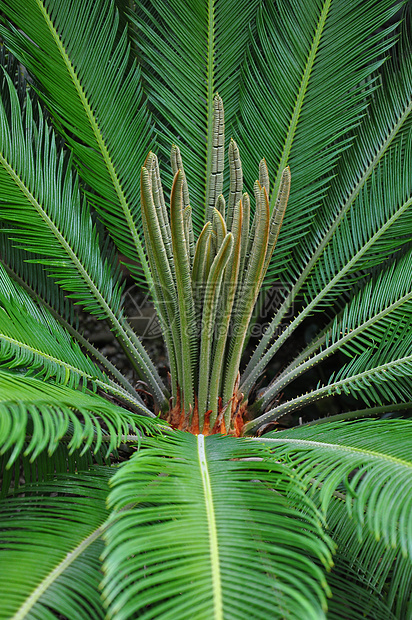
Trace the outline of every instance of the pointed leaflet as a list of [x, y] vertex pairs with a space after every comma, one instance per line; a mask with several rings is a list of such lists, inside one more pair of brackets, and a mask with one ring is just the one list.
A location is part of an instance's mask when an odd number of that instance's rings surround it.
[[130, 62], [126, 31], [118, 32], [119, 21], [113, 2], [80, 0], [74, 4], [61, 0], [3, 0], [0, 7], [17, 28], [1, 29], [2, 36], [13, 52], [32, 74], [49, 109], [67, 133], [66, 138], [72, 149], [82, 177], [95, 193], [91, 196], [119, 249], [132, 261], [140, 261], [141, 267], [130, 265], [136, 277], [142, 281], [151, 281], [141, 241], [141, 225], [139, 211], [140, 167], [152, 142], [149, 120], [142, 96], [139, 70], [134, 63]]
[[[235, 613], [241, 618], [252, 615], [262, 618], [280, 616], [286, 608], [292, 617], [319, 620], [324, 617], [325, 599], [321, 584], [325, 584], [322, 571], [313, 564], [309, 556], [316, 557], [328, 567], [330, 560], [327, 539], [321, 530], [317, 515], [286, 469], [267, 459], [267, 450], [253, 447], [253, 443], [224, 436], [196, 437], [187, 433], [175, 432], [158, 443], [150, 442], [114, 475], [109, 501], [115, 512], [106, 534], [107, 548], [105, 552], [103, 593], [109, 605], [108, 612], [119, 620], [131, 617], [140, 611], [148, 618], [159, 620], [172, 616], [184, 620], [195, 617], [200, 620], [221, 619]], [[293, 500], [288, 500], [285, 494], [288, 490], [297, 495], [306, 508], [297, 510]], [[248, 588], [238, 587], [247, 572]]]

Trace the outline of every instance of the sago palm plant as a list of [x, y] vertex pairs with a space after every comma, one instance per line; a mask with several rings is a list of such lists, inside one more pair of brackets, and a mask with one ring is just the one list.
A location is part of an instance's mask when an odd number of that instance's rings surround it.
[[[408, 6], [388, 0], [148, 0], [116, 3], [111, 0], [0, 0], [2, 50], [0, 121], [0, 460], [2, 472], [0, 511], [0, 618], [140, 619], [412, 619], [412, 428], [410, 423], [412, 354], [412, 52]], [[151, 296], [162, 332], [169, 366], [164, 374], [132, 327], [124, 311], [124, 273]], [[131, 382], [86, 339], [78, 309], [109, 325], [135, 373]], [[271, 290], [277, 291], [278, 304], [264, 302]]]

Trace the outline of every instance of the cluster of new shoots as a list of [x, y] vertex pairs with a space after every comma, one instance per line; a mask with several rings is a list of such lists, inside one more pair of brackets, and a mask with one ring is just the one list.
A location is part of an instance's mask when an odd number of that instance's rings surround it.
[[156, 154], [149, 153], [141, 172], [141, 209], [147, 252], [154, 284], [152, 291], [169, 356], [172, 393], [172, 402], [169, 419], [173, 426], [206, 434], [217, 432], [241, 434], [245, 409], [245, 397], [238, 393], [239, 365], [254, 307], [277, 240], [288, 200], [290, 185], [290, 169], [283, 171], [274, 210], [269, 210], [269, 177], [265, 160], [260, 161], [259, 178], [254, 185], [255, 208], [252, 213], [250, 196], [243, 192], [243, 177], [238, 148], [233, 139], [229, 146], [230, 190], [227, 203], [222, 195], [224, 160], [224, 117], [222, 99], [217, 95], [214, 100], [213, 155], [211, 172], [206, 193], [206, 222], [199, 236], [195, 238], [187, 181], [178, 147], [172, 146], [171, 161], [174, 178], [170, 199], [170, 212], [166, 207]]

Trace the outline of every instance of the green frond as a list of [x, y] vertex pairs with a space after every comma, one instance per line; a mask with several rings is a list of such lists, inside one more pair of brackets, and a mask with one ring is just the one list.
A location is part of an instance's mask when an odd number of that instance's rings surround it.
[[131, 434], [139, 436], [140, 430], [150, 432], [162, 427], [161, 421], [149, 419], [154, 415], [142, 405], [140, 416], [109, 402], [96, 394], [87, 394], [63, 385], [54, 385], [35, 378], [23, 376], [19, 374], [0, 370], [0, 453], [13, 449], [7, 464], [9, 468], [22, 450], [29, 436], [29, 443], [24, 449], [24, 455], [30, 455], [32, 462], [42, 451], [47, 450], [49, 455], [53, 454], [61, 440], [66, 440], [71, 451], [82, 448], [84, 452], [93, 446], [95, 452], [99, 451], [104, 437], [107, 444], [107, 455], [122, 443], [123, 438]]
[[387, 547], [400, 547], [403, 556], [412, 559], [412, 547], [410, 535], [412, 524], [412, 463], [411, 459], [412, 437], [412, 424], [410, 420], [360, 420], [354, 421], [296, 427], [290, 430], [270, 433], [259, 440], [271, 448], [276, 459], [282, 461], [287, 459], [298, 477], [315, 490], [319, 488], [320, 506], [326, 514], [334, 493], [341, 492], [345, 498], [347, 517], [353, 519], [359, 538], [363, 531], [372, 533], [377, 541], [382, 539]]
[[[116, 449], [107, 457], [106, 453], [107, 444], [110, 440], [110, 436], [105, 434], [102, 438], [102, 444], [98, 452], [93, 452], [93, 446], [85, 451], [81, 448], [72, 450], [68, 447], [71, 437], [70, 433], [60, 441], [51, 456], [46, 449], [37, 454], [35, 460], [31, 460], [31, 454], [25, 455], [25, 451], [31, 440], [31, 435], [29, 434], [23, 444], [20, 453], [8, 467], [13, 451], [13, 446], [0, 455], [0, 469], [2, 476], [0, 487], [0, 497], [18, 493], [23, 485], [30, 484], [37, 484], [49, 480], [51, 476], [89, 470], [96, 465], [109, 465], [112, 459], [117, 457], [118, 453]], [[130, 435], [130, 441], [136, 442], [140, 438]], [[69, 430], [73, 429], [70, 423]]]
[[[141, 399], [136, 391], [124, 375], [78, 331], [78, 318], [73, 311], [73, 304], [70, 299], [64, 296], [62, 290], [47, 274], [39, 263], [29, 263], [27, 259], [33, 255], [14, 247], [11, 255], [6, 253], [11, 247], [11, 242], [4, 236], [2, 240], [6, 256], [5, 260], [10, 264], [3, 263], [0, 258], [0, 266], [14, 282], [14, 290], [18, 284], [20, 296], [24, 291], [24, 303], [27, 303], [28, 299], [35, 301], [46, 313], [50, 313], [55, 321], [94, 359], [98, 361], [118, 383], [135, 399], [140, 403]], [[4, 282], [3, 276], [0, 281], [0, 288]], [[18, 256], [15, 264], [14, 257]], [[7, 291], [10, 288], [8, 284]]]
[[7, 222], [12, 222], [13, 228], [9, 233], [12, 240], [25, 250], [43, 257], [30, 259], [43, 264], [55, 280], [87, 311], [107, 320], [129, 354], [138, 373], [151, 386], [157, 402], [162, 405], [165, 400], [165, 389], [157, 371], [139, 340], [130, 332], [122, 315], [121, 302], [122, 287], [119, 269], [114, 262], [114, 256], [107, 242], [101, 242], [86, 202], [80, 196], [77, 179], [71, 169], [71, 161], [57, 147], [53, 135], [49, 138], [49, 129], [39, 108], [39, 124], [34, 123], [31, 101], [27, 97], [24, 111], [18, 99], [16, 91], [8, 77], [8, 86], [11, 110], [9, 119], [2, 103], [0, 106], [0, 187], [1, 191], [0, 216]]
[[[372, 1], [354, 0], [347, 2], [328, 0], [317, 1], [262, 2], [257, 15], [256, 33], [243, 68], [243, 83], [241, 87], [241, 113], [236, 139], [246, 153], [243, 157], [243, 169], [255, 169], [264, 154], [269, 171], [274, 178], [270, 203], [272, 212], [278, 189], [282, 170], [289, 164], [294, 179], [286, 218], [267, 278], [268, 283], [275, 278], [287, 283], [295, 270], [296, 258], [301, 257], [300, 243], [307, 233], [332, 177], [334, 167], [349, 143], [345, 134], [359, 124], [367, 103], [367, 91], [372, 87], [371, 72], [381, 64], [383, 55], [395, 39], [384, 39], [395, 27], [381, 28], [400, 7], [389, 0], [377, 4]], [[289, 270], [284, 268], [286, 261], [291, 261]]]
[[110, 478], [114, 469], [101, 467], [88, 472], [69, 475], [60, 475], [50, 482], [24, 486], [24, 497], [8, 497], [0, 501], [0, 526], [1, 536], [0, 562], [3, 568], [0, 586], [1, 608], [0, 617], [17, 619], [30, 618], [49, 620], [59, 615], [72, 619], [87, 620], [105, 618], [99, 588], [101, 573], [100, 557], [103, 550], [102, 534], [108, 513], [105, 503]]
[[[267, 451], [244, 440], [219, 436], [204, 437], [177, 432], [158, 442], [149, 444], [118, 470], [111, 482], [113, 488], [108, 501], [115, 511], [105, 536], [107, 547], [104, 554], [103, 594], [108, 604], [109, 614], [120, 620], [140, 612], [144, 617], [157, 619], [173, 617], [221, 620], [232, 615], [238, 618], [262, 617], [283, 618], [286, 608], [291, 618], [323, 619], [326, 601], [322, 587], [325, 583], [322, 571], [309, 558], [317, 557], [328, 567], [331, 561], [327, 541], [310, 501], [300, 490], [287, 470], [267, 458]], [[299, 510], [285, 494], [290, 489], [305, 506]], [[249, 587], [243, 587], [246, 574]]]
[[136, 32], [135, 41], [142, 64], [144, 87], [152, 108], [157, 137], [165, 162], [172, 143], [179, 137], [179, 147], [185, 162], [190, 162], [189, 182], [195, 229], [198, 234], [207, 219], [208, 199], [208, 183], [212, 173], [213, 143], [213, 105], [215, 94], [219, 93], [225, 104], [226, 135], [231, 136], [236, 118], [239, 113], [240, 94], [239, 81], [242, 63], [251, 38], [250, 24], [253, 28], [258, 0], [249, 0], [217, 2], [210, 0], [194, 3], [163, 2], [158, 0], [147, 0], [138, 3], [130, 17]]
[[[393, 145], [385, 155], [371, 175], [369, 180], [359, 192], [356, 199], [340, 220], [339, 225], [330, 241], [323, 250], [305, 283], [304, 308], [285, 330], [267, 347], [282, 318], [282, 314], [293, 298], [291, 293], [271, 323], [248, 364], [242, 378], [242, 384], [247, 380], [249, 386], [253, 383], [279, 348], [304, 319], [314, 312], [323, 310], [354, 285], [364, 271], [378, 265], [411, 240], [412, 221], [411, 196], [412, 184], [411, 145], [412, 134], [409, 130], [399, 138], [399, 142]], [[401, 183], [392, 182], [398, 175], [403, 179]], [[294, 293], [297, 293], [302, 282], [295, 284]], [[310, 271], [311, 262], [306, 269], [306, 277]]]
[[119, 32], [119, 19], [113, 2], [106, 0], [91, 3], [86, 1], [79, 2], [72, 6], [63, 0], [5, 0], [0, 3], [1, 9], [14, 25], [0, 30], [6, 44], [33, 75], [37, 89], [65, 135], [83, 179], [94, 192], [88, 196], [93, 201], [119, 249], [130, 261], [129, 265], [138, 280], [147, 282], [151, 280], [143, 247], [139, 209], [140, 179], [139, 162], [143, 162], [145, 155], [152, 145], [152, 131], [142, 94], [139, 69], [130, 61], [126, 30]]
[[[412, 268], [412, 254], [409, 250], [398, 260], [387, 266], [385, 270], [378, 269], [372, 278], [360, 280], [358, 288], [354, 292], [352, 298], [324, 331], [321, 337], [299, 356], [275, 379], [259, 398], [256, 405], [263, 409], [284, 387], [337, 351], [353, 358], [377, 349], [379, 343], [387, 342], [390, 335], [390, 344], [398, 335], [398, 328], [412, 319], [412, 293], [410, 289], [410, 275]], [[381, 358], [374, 356], [373, 361], [378, 367], [384, 362], [395, 358]], [[241, 390], [247, 391], [247, 387], [250, 383], [250, 380], [242, 385]], [[371, 358], [367, 369], [373, 369]], [[405, 345], [409, 341], [401, 339]], [[406, 345], [406, 354], [410, 351]], [[334, 383], [338, 377], [333, 377]], [[391, 344], [385, 348], [392, 348]], [[404, 350], [400, 357], [404, 356]]]
[[117, 384], [101, 371], [98, 365], [85, 355], [77, 343], [45, 307], [37, 306], [23, 289], [17, 287], [0, 265], [0, 365], [10, 368], [20, 368], [27, 375], [41, 376], [47, 381], [51, 379], [69, 387], [95, 390], [100, 389], [139, 407], [144, 404], [130, 386], [129, 390]]
[[354, 139], [351, 148], [343, 153], [336, 169], [336, 174], [330, 185], [328, 196], [324, 201], [324, 207], [318, 210], [311, 234], [302, 239], [301, 253], [297, 247], [297, 255], [303, 259], [302, 268], [308, 273], [319, 257], [340, 223], [393, 145], [408, 137], [410, 132], [412, 105], [411, 101], [412, 85], [411, 75], [412, 63], [412, 52], [408, 12], [402, 24], [400, 40], [397, 47], [398, 51], [392, 55], [374, 77], [378, 84], [378, 88], [373, 94], [368, 110], [359, 128], [354, 133]]
[[[355, 398], [362, 398], [366, 404], [372, 404], [394, 403], [393, 410], [398, 410], [397, 400], [409, 404], [412, 400], [412, 393], [410, 379], [412, 368], [412, 338], [409, 325], [403, 325], [396, 336], [391, 332], [389, 341], [385, 341], [376, 351], [366, 351], [361, 355], [342, 367], [336, 375], [332, 374], [327, 384], [289, 400], [264, 413], [246, 424], [244, 432], [249, 433], [257, 430], [262, 424], [278, 420], [285, 415], [301, 409], [307, 405], [334, 394], [348, 394]], [[408, 355], [401, 357], [403, 349], [408, 349]], [[399, 342], [398, 338], [405, 338], [404, 342]], [[396, 346], [392, 347], [393, 342]]]
[[[64, 295], [63, 291], [38, 261], [43, 257], [32, 252], [28, 252], [21, 248], [11, 241], [8, 235], [0, 229], [0, 239], [2, 251], [0, 262], [3, 269], [5, 269], [11, 279], [15, 281], [27, 291], [31, 298], [44, 305], [55, 314], [55, 318], [60, 317], [75, 329], [78, 327], [78, 320], [74, 310], [74, 304], [72, 299]], [[10, 233], [12, 237], [14, 233]]]
[[[356, 605], [363, 613], [367, 611], [372, 620], [379, 617], [386, 618], [408, 618], [412, 611], [412, 563], [409, 557], [403, 557], [399, 546], [388, 548], [384, 540], [377, 541], [374, 535], [363, 531], [360, 541], [354, 518], [348, 519], [345, 504], [341, 497], [334, 497], [328, 508], [328, 532], [337, 544], [334, 567], [327, 579], [333, 594], [328, 608], [331, 614], [337, 586], [340, 590], [335, 604], [345, 606]], [[336, 617], [340, 618], [338, 609], [336, 607]]]

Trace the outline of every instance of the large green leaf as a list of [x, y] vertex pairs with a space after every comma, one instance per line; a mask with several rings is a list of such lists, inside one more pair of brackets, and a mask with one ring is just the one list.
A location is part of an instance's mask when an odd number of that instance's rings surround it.
[[[253, 407], [263, 409], [290, 383], [307, 371], [337, 352], [347, 354], [352, 360], [347, 363], [341, 357], [342, 365], [338, 376], [333, 375], [327, 383], [339, 389], [338, 382], [345, 376], [346, 381], [345, 386], [350, 386], [350, 377], [354, 375], [353, 386], [357, 383], [355, 375], [366, 370], [370, 370], [369, 379], [375, 385], [379, 380], [379, 374], [374, 373], [374, 367], [396, 360], [395, 350], [400, 358], [408, 355], [411, 349], [407, 338], [400, 338], [403, 349], [402, 354], [395, 343], [399, 338], [399, 329], [412, 320], [412, 295], [410, 283], [410, 275], [412, 268], [412, 254], [409, 249], [403, 256], [388, 264], [385, 270], [378, 268], [372, 276], [362, 279], [348, 302], [330, 324], [324, 330], [321, 336], [314, 341], [279, 374], [257, 400]], [[385, 385], [393, 386], [390, 396], [386, 393], [386, 401], [397, 397], [398, 377], [387, 374], [385, 378]], [[306, 395], [308, 403], [311, 398], [315, 401], [322, 393], [318, 387]]]
[[20, 247], [43, 257], [33, 259], [45, 265], [48, 271], [69, 294], [88, 311], [107, 320], [128, 353], [138, 373], [151, 387], [159, 406], [165, 406], [165, 389], [157, 371], [140, 341], [127, 324], [122, 314], [120, 273], [109, 245], [99, 235], [88, 206], [79, 193], [78, 180], [71, 168], [71, 159], [66, 156], [65, 152], [57, 147], [54, 135], [49, 136], [49, 128], [39, 108], [39, 123], [34, 121], [31, 99], [27, 97], [25, 103], [20, 103], [11, 79], [6, 75], [8, 83], [2, 98], [10, 103], [9, 113], [2, 100], [0, 107], [0, 187], [1, 191], [0, 216], [15, 227], [8, 233]]
[[82, 447], [84, 452], [92, 446], [97, 453], [104, 438], [107, 443], [107, 455], [131, 434], [139, 440], [139, 429], [153, 431], [163, 424], [144, 415], [153, 416], [151, 412], [142, 408], [143, 415], [138, 415], [109, 402], [96, 394], [87, 394], [66, 386], [49, 384], [39, 379], [24, 376], [0, 369], [0, 453], [13, 449], [6, 467], [10, 467], [22, 450], [34, 460], [38, 454], [47, 449], [49, 455], [53, 454], [60, 441], [66, 441], [71, 451]]
[[0, 618], [20, 620], [27, 618], [39, 620], [53, 620], [59, 613], [70, 620], [85, 620], [105, 618], [98, 587], [101, 577], [100, 556], [103, 549], [102, 533], [108, 513], [105, 503], [108, 490], [108, 481], [114, 470], [102, 467], [86, 473], [62, 476], [53, 481], [39, 485], [27, 485], [24, 489], [24, 497], [7, 497], [0, 502], [0, 562], [2, 577], [0, 581]]
[[[302, 244], [316, 210], [320, 208], [337, 161], [348, 144], [347, 132], [359, 123], [367, 102], [367, 93], [371, 72], [382, 62], [382, 55], [394, 40], [385, 40], [385, 36], [393, 27], [386, 29], [382, 27], [399, 8], [390, 0], [377, 3], [372, 0], [322, 0], [310, 2], [306, 0], [281, 0], [261, 2], [256, 21], [256, 34], [244, 65], [241, 92], [239, 126], [236, 138], [241, 148], [244, 170], [255, 169], [260, 158], [264, 155], [274, 182], [271, 193], [271, 210], [274, 205], [282, 171], [289, 164], [292, 172], [291, 193], [286, 216], [267, 278], [279, 278], [280, 273], [283, 282], [288, 282], [298, 265], [305, 265], [307, 260], [306, 245]], [[292, 261], [285, 270], [285, 259]]]
[[83, 178], [96, 193], [92, 197], [99, 211], [118, 247], [133, 263], [135, 276], [142, 281], [151, 281], [143, 246], [139, 211], [140, 167], [152, 143], [149, 119], [142, 97], [139, 69], [130, 61], [126, 30], [119, 32], [119, 19], [112, 0], [99, 0], [95, 2], [82, 1], [71, 4], [63, 0], [5, 0], [0, 3], [1, 8], [17, 28], [2, 29], [2, 35], [13, 52], [33, 74], [38, 88], [57, 121], [66, 133], [66, 138], [72, 149]]
[[[307, 316], [330, 305], [352, 286], [360, 269], [380, 261], [407, 239], [410, 228], [410, 212], [411, 180], [409, 159], [410, 155], [412, 96], [412, 57], [409, 31], [410, 23], [407, 16], [398, 52], [374, 77], [381, 87], [373, 94], [368, 111], [356, 132], [349, 133], [348, 137], [353, 145], [342, 153], [329, 189], [316, 212], [316, 217], [307, 235], [300, 231], [295, 242], [292, 235], [286, 235], [285, 241], [292, 240], [294, 244], [293, 257], [285, 269], [281, 263], [279, 272], [273, 272], [286, 286], [288, 293], [261, 340], [245, 370], [241, 383], [250, 387], [285, 341]], [[279, 328], [292, 309], [303, 302], [302, 310], [285, 331]], [[293, 198], [291, 194], [287, 217], [281, 233], [286, 234]], [[301, 190], [292, 164], [292, 189]], [[315, 141], [312, 135], [299, 152], [303, 152]], [[303, 170], [305, 174], [310, 171], [311, 166], [306, 158]], [[349, 66], [346, 62], [337, 64], [344, 72]], [[304, 208], [305, 200], [303, 196], [298, 202], [299, 209]], [[315, 166], [321, 160], [315, 155], [310, 161]], [[322, 120], [323, 131], [328, 131], [328, 124]], [[314, 193], [310, 191], [307, 198], [312, 201]], [[283, 239], [279, 238], [278, 251]]]
[[109, 605], [109, 614], [120, 620], [137, 614], [143, 618], [215, 619], [232, 618], [289, 618], [321, 620], [326, 608], [324, 575], [309, 558], [317, 557], [328, 567], [331, 561], [328, 541], [321, 529], [319, 518], [311, 503], [287, 470], [270, 459], [268, 451], [245, 440], [219, 436], [205, 437], [176, 432], [162, 440], [150, 442], [113, 476], [109, 503], [114, 509], [113, 519], [106, 534], [107, 548], [105, 552], [103, 593]]
[[387, 546], [399, 546], [403, 556], [412, 558], [412, 541], [410, 535], [412, 524], [412, 426], [411, 420], [359, 420], [355, 421], [344, 421], [296, 427], [290, 430], [270, 433], [259, 440], [271, 447], [277, 460], [287, 459], [301, 479], [316, 490], [320, 486], [320, 505], [326, 513], [334, 493], [342, 489], [345, 497], [348, 518], [353, 518], [359, 536], [364, 530], [374, 535], [377, 540], [382, 539]]

